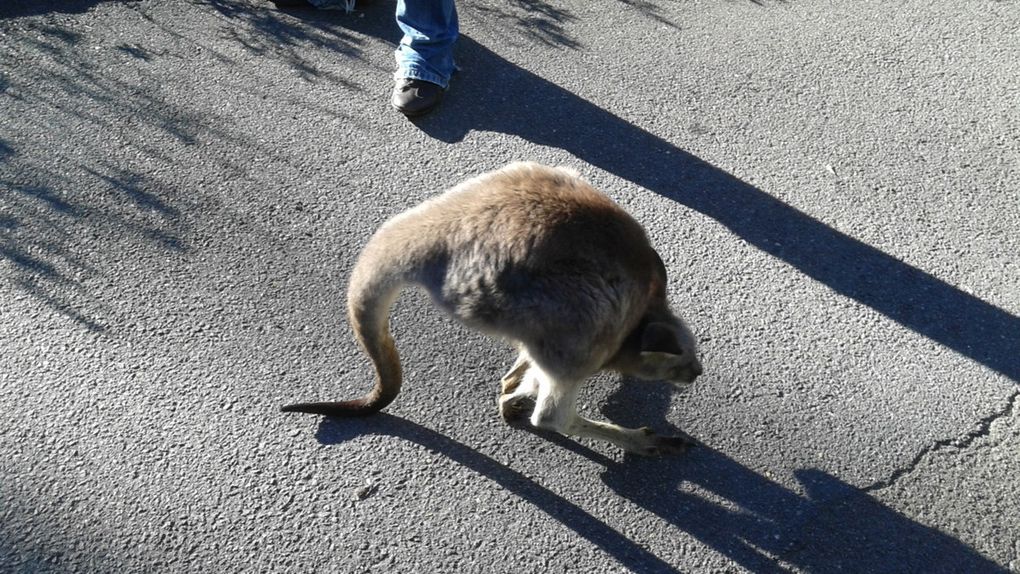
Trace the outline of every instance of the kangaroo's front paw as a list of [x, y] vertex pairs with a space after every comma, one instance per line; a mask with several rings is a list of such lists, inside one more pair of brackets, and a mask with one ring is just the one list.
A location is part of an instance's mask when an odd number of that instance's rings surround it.
[[642, 427], [639, 431], [642, 438], [636, 442], [633, 448], [626, 449], [631, 453], [643, 456], [660, 456], [682, 454], [697, 443], [694, 439], [684, 434], [676, 436], [660, 436], [656, 434], [649, 427]]
[[502, 395], [499, 400], [499, 408], [500, 414], [506, 423], [513, 426], [521, 426], [527, 422], [535, 408], [535, 398], [525, 395]]

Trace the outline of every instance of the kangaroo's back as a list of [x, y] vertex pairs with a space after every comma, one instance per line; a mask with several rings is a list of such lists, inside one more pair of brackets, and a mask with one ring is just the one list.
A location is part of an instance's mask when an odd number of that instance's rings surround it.
[[[659, 261], [640, 225], [604, 194], [598, 192], [571, 171], [534, 164], [516, 164], [467, 182], [437, 200], [436, 219], [446, 231], [442, 262], [421, 279], [437, 304], [471, 327], [516, 341], [561, 336], [568, 325], [572, 334], [622, 330], [634, 324], [652, 296], [661, 296], [665, 280]], [[607, 345], [620, 343], [613, 335]]]

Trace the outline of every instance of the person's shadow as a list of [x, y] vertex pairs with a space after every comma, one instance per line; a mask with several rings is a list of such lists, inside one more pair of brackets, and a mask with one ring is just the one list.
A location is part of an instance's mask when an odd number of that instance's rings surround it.
[[540, 145], [557, 147], [596, 167], [713, 218], [748, 243], [780, 259], [841, 294], [865, 304], [910, 329], [1016, 381], [1020, 380], [1020, 319], [929, 274], [834, 229], [787, 204], [572, 93], [508, 61], [468, 37], [460, 37], [458, 60], [463, 71], [455, 78], [442, 107], [415, 123], [425, 132], [445, 142], [458, 142], [472, 129], [511, 134]]
[[[470, 131], [487, 131], [514, 135], [532, 143], [559, 148], [600, 169], [713, 218], [743, 240], [789, 264], [838, 293], [862, 303], [906, 327], [1015, 381], [1020, 381], [1020, 318], [875, 248], [838, 231], [753, 186], [567, 90], [512, 63], [464, 34], [455, 48], [460, 72], [455, 74], [443, 103], [434, 112], [413, 121], [422, 131], [444, 142], [460, 142]], [[372, 17], [350, 22], [359, 32], [397, 42], [399, 33], [387, 12], [389, 4], [367, 8]], [[335, 17], [315, 11], [296, 11], [289, 14], [314, 26]], [[576, 49], [578, 44], [562, 33], [564, 49]]]
[[[664, 140], [569, 91], [510, 62], [464, 34], [455, 49], [460, 72], [454, 76], [444, 102], [436, 110], [414, 122], [424, 132], [444, 142], [460, 142], [470, 131], [488, 131], [514, 135], [533, 143], [563, 149], [585, 162], [712, 218], [755, 247], [782, 260], [835, 291], [868, 306], [904, 326], [1015, 381], [1020, 381], [1020, 318], [835, 229]], [[355, 22], [359, 32], [395, 41], [400, 37], [388, 15], [377, 6], [370, 7], [372, 17]], [[307, 11], [291, 13], [313, 25], [332, 16]], [[567, 37], [562, 47], [573, 50], [579, 45]]]

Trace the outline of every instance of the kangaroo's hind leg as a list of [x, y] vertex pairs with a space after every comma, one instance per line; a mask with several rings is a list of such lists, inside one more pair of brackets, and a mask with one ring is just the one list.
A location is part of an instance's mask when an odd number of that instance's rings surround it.
[[565, 435], [591, 438], [611, 443], [630, 453], [646, 456], [655, 456], [682, 453], [694, 443], [688, 436], [659, 436], [647, 427], [636, 429], [626, 428], [612, 423], [587, 419], [576, 411], [576, 401], [583, 378], [558, 378], [550, 375], [536, 365], [531, 365], [526, 378], [533, 380], [538, 391], [530, 421], [534, 427], [555, 431]]
[[537, 391], [537, 383], [531, 371], [531, 362], [527, 354], [522, 351], [513, 365], [501, 380], [501, 393], [498, 401], [500, 413], [505, 422], [512, 425], [520, 425], [529, 418], [534, 408]]

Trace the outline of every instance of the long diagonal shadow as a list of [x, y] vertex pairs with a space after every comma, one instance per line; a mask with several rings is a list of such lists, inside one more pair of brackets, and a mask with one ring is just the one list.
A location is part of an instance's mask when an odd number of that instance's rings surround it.
[[[997, 573], [1006, 571], [957, 540], [899, 514], [859, 490], [822, 471], [806, 470], [796, 473], [809, 495], [802, 496], [752, 471], [708, 446], [697, 446], [686, 455], [669, 459], [644, 459], [627, 457], [623, 463], [615, 462], [561, 436], [543, 436], [606, 467], [602, 479], [617, 495], [656, 515], [752, 572], [788, 572], [791, 566], [807, 572], [852, 571], [887, 572], [952, 572]], [[386, 413], [367, 419], [324, 419], [316, 434], [320, 444], [337, 445], [360, 435], [388, 435], [412, 442], [443, 456], [494, 482], [577, 533], [630, 571], [642, 573], [671, 573], [679, 570], [592, 514], [513, 469], [468, 446], [416, 423]], [[691, 488], [691, 484], [722, 501], [716, 502]]]
[[711, 217], [754, 246], [786, 262], [835, 291], [871, 307], [904, 326], [1016, 381], [1020, 381], [1020, 321], [1017, 317], [885, 253], [836, 230], [789, 205], [542, 78], [511, 63], [467, 37], [462, 37], [458, 54], [462, 71], [441, 108], [418, 122], [418, 126], [433, 137], [450, 142], [460, 141], [471, 129], [513, 134], [534, 143], [561, 148], [590, 164]]

